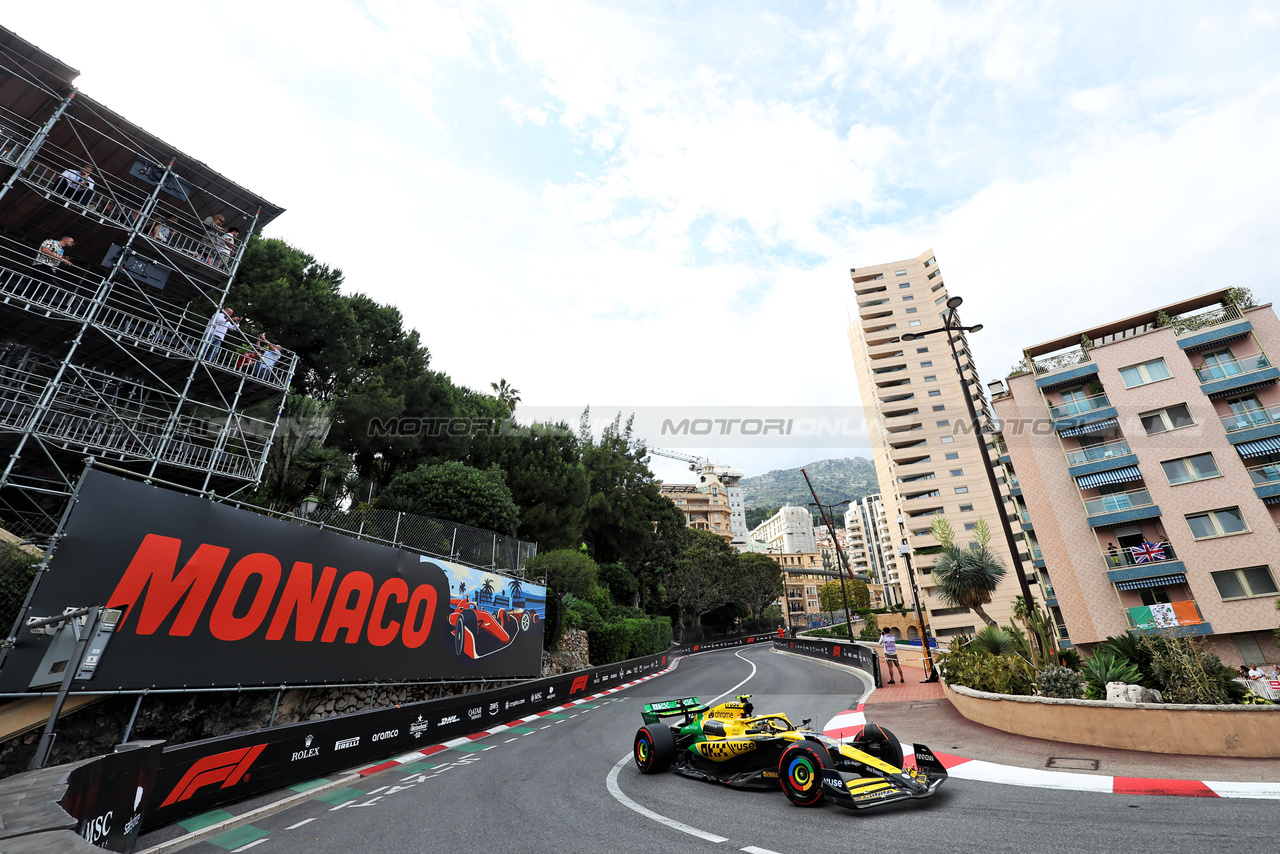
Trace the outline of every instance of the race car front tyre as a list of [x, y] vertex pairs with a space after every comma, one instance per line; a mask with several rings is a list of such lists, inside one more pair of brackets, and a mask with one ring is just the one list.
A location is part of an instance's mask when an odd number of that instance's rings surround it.
[[902, 768], [904, 756], [900, 742], [893, 733], [886, 728], [877, 724], [868, 722], [862, 731], [851, 745], [857, 749], [872, 755], [896, 768]]
[[667, 770], [675, 759], [676, 749], [674, 736], [668, 727], [659, 724], [641, 727], [637, 732], [633, 746], [633, 757], [637, 767], [643, 774], [655, 774]]
[[790, 746], [782, 753], [779, 764], [778, 775], [781, 786], [788, 799], [797, 806], [811, 807], [820, 805], [824, 798], [823, 772], [828, 765], [823, 755], [825, 751], [816, 745], [798, 743]]

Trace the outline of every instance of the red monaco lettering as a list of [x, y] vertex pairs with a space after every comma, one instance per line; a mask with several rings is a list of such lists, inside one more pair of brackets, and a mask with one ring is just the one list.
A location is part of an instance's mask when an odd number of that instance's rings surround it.
[[[415, 588], [409, 602], [403, 628], [402, 638], [405, 646], [413, 650], [423, 645], [429, 636], [437, 602], [437, 593], [433, 585], [423, 584]], [[415, 630], [414, 626], [418, 619], [418, 610], [422, 608], [421, 624]]]
[[378, 592], [370, 615], [367, 635], [369, 642], [376, 646], [386, 646], [395, 640], [400, 631], [400, 623], [394, 620], [384, 625], [383, 621], [386, 604], [393, 596], [398, 603], [403, 603], [410, 597], [407, 583], [401, 578], [392, 578], [383, 583]]
[[120, 625], [120, 629], [133, 613], [133, 607], [143, 598], [135, 630], [138, 635], [148, 635], [155, 632], [182, 599], [182, 606], [169, 632], [170, 636], [189, 636], [205, 606], [229, 554], [230, 549], [205, 544], [198, 547], [181, 571], [177, 571], [182, 540], [149, 533], [139, 547], [124, 574], [107, 600], [108, 607], [129, 607]]
[[[321, 640], [326, 643], [333, 642], [341, 629], [346, 631], [345, 642], [351, 644], [358, 643], [363, 629], [373, 593], [374, 583], [372, 576], [364, 571], [353, 571], [344, 576], [335, 595]], [[354, 606], [349, 602], [354, 594], [355, 598]]]
[[310, 641], [314, 640], [338, 571], [333, 567], [324, 567], [318, 584], [313, 588], [313, 567], [311, 563], [295, 562], [286, 583], [282, 595], [266, 635], [267, 640], [281, 640], [291, 617], [296, 611], [294, 638], [299, 641]]
[[[214, 637], [224, 641], [237, 641], [246, 638], [258, 629], [270, 608], [281, 578], [282, 570], [279, 560], [269, 554], [255, 553], [246, 556], [239, 560], [232, 569], [212, 610], [209, 620], [210, 630]], [[236, 617], [235, 609], [243, 593], [247, 580], [256, 575], [261, 579], [247, 614], [243, 617]]]

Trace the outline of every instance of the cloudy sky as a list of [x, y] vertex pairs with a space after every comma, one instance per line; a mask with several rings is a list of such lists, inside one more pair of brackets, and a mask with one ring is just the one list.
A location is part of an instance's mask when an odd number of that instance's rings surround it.
[[[41, 3], [7, 4], [2, 23], [82, 71], [79, 88], [288, 210], [268, 231], [345, 270], [349, 287], [398, 306], [431, 348], [434, 367], [477, 390], [503, 377], [522, 392], [522, 418], [546, 409], [613, 411], [784, 415], [797, 407], [852, 407], [858, 400], [846, 330], [853, 301], [847, 269], [936, 252], [951, 292], [966, 297], [965, 320], [986, 325], [972, 341], [984, 380], [1004, 375], [1025, 345], [1210, 289], [1244, 284], [1269, 301], [1280, 198], [1280, 9], [1275, 3], [1084, 2], [1050, 3], [814, 2], [431, 2], [420, 0], [111, 3], [59, 0], [55, 19]], [[855, 444], [823, 449], [811, 438], [783, 447], [684, 448], [757, 473], [829, 457], [867, 453]], [[679, 463], [654, 460], [658, 474], [676, 481], [688, 473]]]

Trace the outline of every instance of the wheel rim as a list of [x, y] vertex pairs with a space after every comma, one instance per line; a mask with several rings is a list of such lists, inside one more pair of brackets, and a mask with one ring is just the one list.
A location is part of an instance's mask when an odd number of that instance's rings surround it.
[[652, 756], [652, 747], [646, 735], [642, 734], [637, 739], [635, 747], [635, 754], [637, 763], [643, 767], [648, 764]]
[[786, 776], [789, 784], [793, 790], [800, 794], [807, 795], [811, 794], [821, 785], [821, 781], [811, 757], [802, 754], [794, 757], [789, 764], [786, 770]]

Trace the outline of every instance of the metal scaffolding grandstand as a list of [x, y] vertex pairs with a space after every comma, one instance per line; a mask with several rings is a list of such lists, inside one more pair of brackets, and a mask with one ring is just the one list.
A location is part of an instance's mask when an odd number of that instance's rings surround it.
[[[64, 503], [88, 455], [130, 471], [221, 494], [234, 493], [259, 481], [297, 358], [292, 352], [267, 346], [245, 320], [238, 329], [216, 329], [211, 319], [221, 310], [248, 239], [283, 211], [75, 90], [76, 70], [0, 27], [0, 520], [23, 538], [38, 539], [55, 533]], [[75, 242], [62, 248], [67, 264], [40, 248], [68, 236]]]

